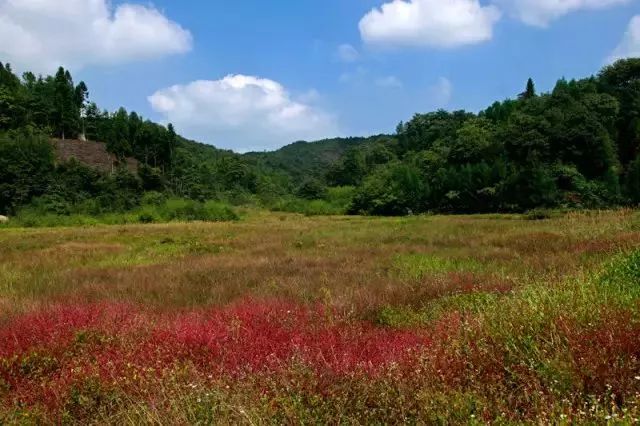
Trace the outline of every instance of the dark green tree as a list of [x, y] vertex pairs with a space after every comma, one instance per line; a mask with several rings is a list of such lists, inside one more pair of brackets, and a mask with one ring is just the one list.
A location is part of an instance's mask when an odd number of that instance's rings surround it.
[[640, 157], [631, 163], [626, 176], [626, 193], [629, 199], [636, 205], [640, 205]]
[[374, 172], [366, 178], [356, 192], [351, 209], [351, 213], [362, 214], [385, 215], [406, 215], [423, 211], [423, 202], [426, 191], [423, 179], [418, 169], [412, 166], [398, 162], [394, 162], [382, 167], [376, 168]]
[[27, 203], [34, 197], [44, 194], [49, 186], [54, 168], [54, 160], [53, 149], [46, 136], [32, 128], [27, 128], [0, 134], [0, 210], [3, 214], [14, 213], [17, 208]]
[[620, 60], [604, 68], [597, 77], [601, 90], [616, 97], [619, 101], [620, 111], [616, 118], [617, 144], [620, 161], [623, 167], [627, 167], [640, 153], [640, 58], [629, 58]]
[[530, 77], [527, 82], [525, 91], [519, 95], [519, 99], [525, 100], [533, 98], [536, 96], [536, 92], [535, 85], [532, 79]]
[[56, 136], [64, 139], [68, 137], [74, 137], [79, 133], [80, 115], [80, 109], [78, 95], [71, 76], [64, 68], [60, 67], [57, 72], [54, 79], [53, 123]]
[[131, 156], [133, 152], [130, 138], [129, 117], [127, 112], [124, 108], [120, 108], [113, 116], [111, 119], [111, 128], [110, 133], [107, 138], [107, 147], [108, 151], [115, 155], [119, 161], [123, 161], [126, 157]]

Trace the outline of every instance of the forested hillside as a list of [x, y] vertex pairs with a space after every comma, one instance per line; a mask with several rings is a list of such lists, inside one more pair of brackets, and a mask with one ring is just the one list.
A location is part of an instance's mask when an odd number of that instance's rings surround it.
[[249, 153], [244, 157], [252, 159], [266, 167], [276, 171], [283, 171], [296, 180], [302, 180], [311, 178], [323, 180], [326, 176], [327, 170], [342, 158], [349, 151], [373, 143], [386, 136], [380, 135], [367, 138], [336, 138], [313, 142], [299, 141], [273, 152]]
[[[350, 154], [344, 159], [341, 174], [358, 188], [351, 210], [356, 213], [395, 214], [430, 211], [464, 212], [520, 211], [541, 207], [592, 208], [640, 203], [640, 59], [620, 60], [605, 68], [596, 76], [580, 80], [559, 80], [551, 93], [537, 94], [533, 80], [529, 80], [525, 91], [516, 98], [495, 103], [477, 115], [462, 111], [451, 112], [441, 111], [416, 115], [409, 122], [398, 125], [396, 140]], [[347, 183], [344, 179], [333, 183]]]
[[[560, 80], [550, 93], [538, 93], [531, 79], [516, 98], [497, 102], [478, 114], [462, 111], [439, 111], [418, 115], [399, 125], [395, 135], [366, 138], [331, 139], [314, 143], [298, 142], [274, 152], [238, 154], [187, 140], [176, 134], [174, 127], [156, 124], [122, 108], [110, 114], [89, 100], [89, 90], [85, 82], [75, 83], [70, 73], [62, 68], [53, 76], [36, 76], [29, 72], [18, 78], [9, 65], [0, 64], [0, 213], [13, 215], [25, 209], [62, 215], [80, 212], [91, 215], [135, 209], [149, 200], [165, 197], [204, 202], [209, 200], [310, 213], [343, 213], [395, 215], [433, 211], [464, 212], [524, 211], [540, 207], [593, 208], [640, 203], [640, 59], [627, 59], [604, 68], [598, 75], [580, 80]], [[104, 173], [74, 161], [55, 165], [50, 138], [73, 139], [83, 136], [88, 140], [105, 142], [109, 152], [122, 164], [112, 173]], [[141, 164], [136, 174], [126, 169], [126, 158], [133, 157]]]
[[[257, 186], [256, 171], [236, 154], [188, 141], [177, 135], [170, 124], [166, 127], [144, 119], [135, 112], [128, 112], [123, 108], [113, 113], [102, 110], [94, 103], [88, 103], [89, 90], [83, 81], [75, 85], [70, 73], [61, 67], [55, 76], [38, 77], [28, 72], [20, 78], [14, 74], [10, 66], [0, 64], [0, 212], [13, 215], [26, 206], [33, 207], [40, 213], [68, 214], [79, 213], [91, 215], [127, 211], [139, 206], [145, 193], [154, 192], [168, 196], [201, 201], [219, 199], [229, 194], [254, 194]], [[104, 173], [78, 161], [55, 165], [51, 139], [76, 139], [83, 136], [90, 141], [105, 142], [108, 151], [121, 163], [112, 173]], [[137, 173], [132, 173], [126, 166], [131, 156], [140, 163]]]

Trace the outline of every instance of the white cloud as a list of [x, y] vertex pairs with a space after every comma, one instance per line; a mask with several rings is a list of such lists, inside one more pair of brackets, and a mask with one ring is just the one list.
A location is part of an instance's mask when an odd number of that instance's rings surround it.
[[369, 71], [366, 67], [358, 66], [354, 71], [350, 71], [342, 73], [339, 77], [339, 82], [345, 84], [359, 84], [364, 83]]
[[192, 46], [192, 35], [178, 24], [171, 21], [158, 10], [152, 7], [125, 3], [113, 8], [108, 0], [0, 0], [0, 57], [19, 66], [41, 72], [50, 72], [60, 65], [73, 68], [79, 68], [89, 65], [115, 64], [157, 58], [167, 55], [188, 52]]
[[366, 43], [387, 46], [414, 46], [448, 48], [483, 42], [491, 39], [493, 35], [493, 26], [500, 19], [501, 13], [494, 5], [482, 6], [478, 0], [393, 0], [377, 8], [373, 9], [361, 19], [359, 26], [362, 38]]
[[342, 61], [347, 63], [351, 63], [359, 61], [360, 56], [358, 50], [349, 44], [343, 44], [338, 46], [337, 53], [338, 58]]
[[529, 25], [544, 27], [548, 26], [550, 22], [572, 12], [574, 12], [585, 9], [590, 10], [596, 10], [627, 3], [632, 0], [496, 0], [496, 2], [502, 6], [514, 16]]
[[387, 77], [383, 77], [376, 79], [375, 83], [378, 87], [398, 89], [403, 87], [403, 85], [402, 81], [395, 76], [385, 76]]
[[631, 20], [627, 30], [621, 42], [614, 50], [608, 60], [609, 62], [613, 62], [619, 59], [631, 57], [640, 57], [640, 15], [636, 15]]
[[174, 124], [180, 132], [192, 138], [212, 143], [217, 146], [242, 152], [253, 150], [275, 149], [297, 140], [313, 140], [340, 134], [335, 118], [321, 109], [303, 101], [294, 99], [280, 83], [271, 80], [245, 75], [230, 75], [218, 80], [197, 81], [184, 85], [178, 85], [158, 91], [148, 98], [152, 108]]
[[451, 101], [453, 94], [453, 85], [450, 80], [444, 77], [440, 77], [435, 85], [429, 88], [429, 95], [431, 103], [435, 108], [445, 108]]

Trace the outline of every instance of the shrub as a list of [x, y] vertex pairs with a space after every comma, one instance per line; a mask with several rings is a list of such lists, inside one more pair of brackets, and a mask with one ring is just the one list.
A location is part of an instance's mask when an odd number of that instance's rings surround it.
[[349, 209], [353, 201], [356, 192], [356, 188], [352, 186], [342, 186], [340, 187], [336, 187], [328, 188], [325, 198], [328, 203], [335, 207], [339, 207], [345, 212]]
[[525, 216], [527, 220], [544, 220], [551, 219], [553, 216], [551, 211], [546, 209], [534, 209], [527, 212], [526, 216]]
[[312, 200], [305, 205], [303, 213], [308, 216], [334, 215], [344, 214], [344, 209], [331, 205], [330, 203], [324, 200]]
[[138, 221], [141, 223], [145, 224], [154, 223], [159, 221], [154, 211], [150, 209], [146, 209], [146, 210], [141, 211], [138, 216]]
[[409, 214], [413, 211], [421, 211], [421, 204], [426, 190], [420, 172], [416, 168], [400, 163], [392, 163], [386, 166], [378, 168], [373, 174], [366, 178], [364, 182], [355, 195], [351, 209], [351, 213], [362, 213], [375, 215], [400, 216]]
[[238, 216], [228, 205], [219, 202], [211, 201], [204, 203], [191, 200], [172, 198], [167, 200], [164, 206], [160, 207], [163, 218], [168, 221], [176, 220], [189, 221], [220, 221], [237, 220]]
[[607, 181], [589, 180], [577, 170], [576, 166], [568, 165], [555, 165], [552, 170], [558, 189], [564, 192], [564, 204], [571, 207], [585, 208], [597, 208], [604, 207], [616, 201], [614, 194], [619, 194], [619, 187], [615, 184], [616, 176], [608, 182]]
[[242, 190], [233, 190], [224, 192], [215, 197], [209, 197], [210, 199], [213, 198], [217, 199], [217, 200], [231, 205], [232, 206], [240, 206], [253, 205], [258, 203], [257, 198], [252, 194]]
[[346, 208], [342, 206], [336, 206], [324, 200], [309, 200], [297, 198], [291, 198], [282, 200], [275, 204], [271, 209], [272, 211], [304, 214], [308, 216], [333, 215], [341, 215], [346, 213]]
[[204, 217], [202, 204], [195, 201], [184, 199], [172, 198], [167, 200], [162, 209], [166, 220], [201, 220], [203, 215]]
[[240, 218], [231, 207], [225, 204], [215, 201], [208, 201], [204, 204], [205, 218], [202, 220], [213, 221], [232, 221], [237, 220]]
[[[75, 207], [76, 213], [59, 214], [52, 210], [44, 201], [51, 202], [46, 199], [21, 210], [6, 226], [25, 227], [87, 226], [101, 224], [111, 225], [137, 223], [157, 223], [173, 221], [231, 221], [240, 219], [234, 210], [226, 204], [213, 201], [202, 203], [196, 201], [176, 198], [170, 199], [160, 203], [160, 199], [165, 196], [157, 193], [153, 194], [147, 193], [146, 198], [146, 204], [139, 208], [133, 210], [110, 213], [99, 212], [98, 207], [95, 214], [88, 209], [94, 204], [88, 200], [80, 207]], [[152, 202], [160, 204], [153, 205]]]
[[144, 206], [159, 206], [164, 204], [167, 200], [166, 195], [156, 191], [149, 191], [142, 196], [141, 203]]
[[324, 198], [327, 194], [327, 189], [325, 184], [316, 179], [309, 179], [302, 183], [300, 187], [297, 189], [296, 194], [298, 197], [303, 198], [309, 200], [315, 200]]
[[67, 215], [71, 215], [72, 205], [61, 196], [56, 194], [47, 194], [33, 200], [25, 209], [31, 210], [35, 214], [46, 214]]
[[82, 226], [87, 226], [96, 225], [101, 223], [105, 223], [102, 217], [89, 216], [80, 214], [66, 215], [60, 215], [48, 213], [44, 214], [38, 213], [32, 210], [26, 209], [19, 212], [8, 225], [12, 227], [24, 227], [28, 228], [37, 227], [59, 227]]

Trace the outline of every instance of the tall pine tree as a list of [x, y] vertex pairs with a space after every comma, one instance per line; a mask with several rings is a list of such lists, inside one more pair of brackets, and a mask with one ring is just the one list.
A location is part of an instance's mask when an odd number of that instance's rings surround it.
[[78, 96], [76, 92], [71, 75], [61, 66], [58, 70], [54, 79], [54, 111], [53, 115], [55, 134], [63, 139], [77, 135], [79, 129], [80, 115], [80, 107], [78, 104]]
[[520, 99], [525, 100], [533, 98], [536, 96], [536, 92], [535, 85], [532, 79], [530, 78], [529, 77], [526, 87], [525, 92], [521, 93], [519, 96]]

